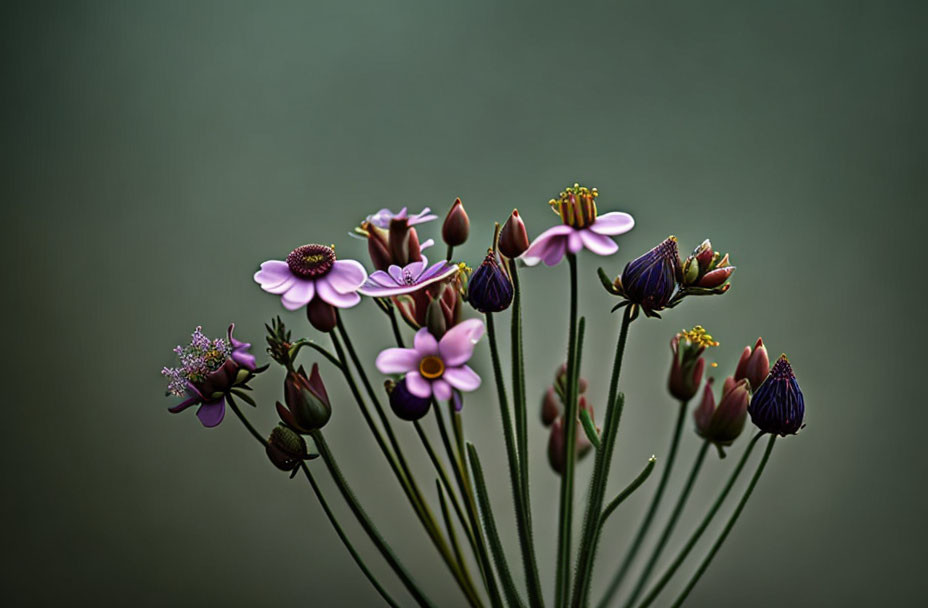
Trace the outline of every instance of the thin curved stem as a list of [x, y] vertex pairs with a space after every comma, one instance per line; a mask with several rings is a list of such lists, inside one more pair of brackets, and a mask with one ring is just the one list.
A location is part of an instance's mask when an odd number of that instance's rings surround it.
[[321, 490], [312, 475], [309, 469], [304, 462], [300, 466], [318, 499], [326, 515], [342, 542], [345, 546], [353, 559], [365, 576], [390, 607], [399, 608], [397, 603], [382, 586], [367, 566], [350, 541], [337, 521], [333, 513], [327, 503]]
[[645, 585], [672, 533], [681, 514], [700, 471], [711, 442], [705, 440], [698, 453], [683, 489], [664, 529], [646, 564], [632, 593], [626, 602], [626, 608], [631, 608], [644, 589]]
[[761, 460], [750, 482], [736, 508], [730, 517], [725, 527], [691, 579], [674, 603], [672, 608], [678, 608], [682, 604], [708, 567], [712, 560], [727, 537], [744, 508], [756, 485], [766, 465], [777, 438], [777, 434], [772, 434]]
[[230, 407], [250, 433], [254, 436], [256, 440], [260, 442], [262, 445], [267, 446], [268, 442], [256, 429], [244, 415], [239, 408], [231, 396], [227, 396], [227, 402]]
[[390, 319], [392, 329], [397, 346], [401, 348], [405, 348], [405, 346], [396, 316], [395, 307], [391, 300], [385, 310]]
[[461, 550], [447, 504], [441, 480], [436, 479], [436, 487], [439, 499], [442, 515], [455, 556], [460, 565], [464, 565], [466, 561]]
[[432, 602], [425, 596], [411, 576], [400, 562], [389, 545], [381, 535], [360, 504], [341, 472], [320, 430], [315, 430], [311, 435], [336, 485], [360, 524], [409, 592], [420, 606], [435, 606]]
[[524, 605], [516, 590], [499, 536], [489, 498], [479, 457], [473, 444], [467, 443], [467, 449], [475, 484], [476, 492], [483, 518], [485, 530], [501, 581], [507, 601], [510, 606], [520, 606]]
[[486, 313], [487, 331], [499, 402], [509, 467], [510, 480], [515, 504], [515, 514], [530, 605], [539, 606], [543, 604], [541, 586], [537, 568], [535, 553], [526, 515], [523, 487], [520, 475], [520, 464], [512, 422], [510, 415], [507, 395], [504, 382], [495, 329], [494, 314]]
[[651, 605], [684, 561], [707, 528], [732, 488], [758, 440], [762, 436], [763, 432], [758, 432], [751, 440], [720, 494], [699, 525], [688, 540], [675, 559], [657, 582], [646, 595], [639, 608], [644, 608]]
[[482, 530], [472, 489], [470, 488], [466, 464], [463, 460], [456, 458], [442, 414], [437, 403], [433, 401], [432, 408], [435, 413], [438, 426], [443, 443], [449, 458], [455, 464], [454, 471], [461, 494], [465, 497], [471, 529], [474, 535], [477, 547], [477, 559], [491, 603], [495, 608], [501, 608], [503, 604], [492, 567], [485, 539]]
[[649, 530], [655, 516], [673, 468], [685, 417], [688, 402], [681, 402], [678, 413], [678, 417], [669, 449], [666, 467], [663, 472], [657, 488], [644, 518], [618, 572], [611, 582], [600, 605], [602, 606], [609, 602], [620, 586], [635, 558]]
[[608, 484], [608, 478], [624, 405], [624, 396], [618, 393], [618, 385], [630, 323], [633, 319], [630, 308], [625, 308], [616, 347], [607, 401], [607, 409], [602, 432], [595, 456], [593, 475], [591, 479], [578, 562], [573, 601], [573, 606], [578, 608], [586, 604], [592, 577], [594, 560], [601, 528], [602, 508]]
[[639, 487], [643, 484], [653, 471], [657, 459], [652, 455], [649, 459], [645, 467], [638, 476], [603, 509], [598, 525], [601, 528], [612, 513]]
[[576, 380], [574, 376], [575, 366], [577, 333], [578, 300], [576, 256], [568, 253], [567, 257], [569, 269], [569, 319], [566, 396], [565, 403], [565, 470], [561, 477], [559, 515], [557, 562], [555, 593], [555, 606], [566, 606], [569, 590], [572, 516], [575, 459], [574, 455], [577, 400]]

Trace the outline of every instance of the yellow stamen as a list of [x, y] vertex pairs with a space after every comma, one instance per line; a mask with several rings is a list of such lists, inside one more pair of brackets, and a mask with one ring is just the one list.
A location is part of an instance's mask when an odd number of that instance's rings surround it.
[[698, 346], [707, 347], [714, 347], [719, 345], [719, 342], [714, 340], [706, 331], [702, 326], [698, 325], [691, 330], [686, 330], [681, 333], [681, 337]]
[[432, 356], [427, 356], [420, 360], [419, 367], [420, 374], [425, 378], [429, 380], [440, 378], [445, 370], [445, 366], [441, 358], [437, 356], [431, 355]]

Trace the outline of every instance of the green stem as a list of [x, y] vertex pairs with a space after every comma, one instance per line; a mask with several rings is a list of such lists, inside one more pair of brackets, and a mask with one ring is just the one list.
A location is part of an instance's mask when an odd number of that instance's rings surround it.
[[390, 300], [386, 310], [391, 322], [392, 329], [396, 343], [399, 348], [405, 348], [405, 346], [400, 329], [396, 315], [395, 307]]
[[[441, 480], [436, 479], [436, 486], [440, 504], [442, 515], [455, 556], [459, 564], [463, 567], [466, 561], [461, 550], [447, 504]], [[465, 532], [467, 530], [465, 525]]]
[[324, 356], [327, 360], [338, 368], [341, 368], [341, 364], [337, 357], [321, 345], [309, 340], [301, 339], [292, 345], [290, 349], [290, 356], [295, 359], [296, 355], [302, 347], [307, 346], [315, 350]]
[[575, 439], [577, 396], [575, 372], [578, 306], [577, 264], [575, 255], [568, 253], [567, 257], [569, 268], [570, 294], [566, 400], [565, 417], [565, 469], [561, 477], [559, 515], [557, 562], [555, 594], [555, 606], [561, 607], [567, 604], [569, 590], [572, 514], [574, 491]]
[[419, 421], [414, 421], [414, 426], [439, 476], [440, 482], [449, 496], [457, 516], [467, 536], [472, 548], [476, 555], [476, 548], [469, 525], [463, 510], [457, 497], [453, 490], [450, 479], [443, 465]]
[[477, 559], [491, 603], [495, 608], [499, 608], [503, 606], [502, 600], [492, 568], [486, 543], [482, 530], [472, 489], [470, 488], [466, 466], [466, 462], [456, 457], [448, 433], [443, 416], [437, 402], [433, 401], [433, 410], [435, 414], [441, 437], [449, 459], [455, 463], [454, 472], [461, 494], [465, 496], [470, 523], [477, 545]]
[[735, 510], [730, 517], [725, 527], [705, 558], [687, 585], [673, 604], [673, 608], [678, 608], [682, 604], [705, 571], [727, 537], [744, 508], [766, 465], [777, 437], [776, 433], [771, 436], [759, 465]]
[[333, 513], [327, 503], [319, 487], [305, 462], [300, 465], [304, 473], [319, 501], [325, 513], [337, 534], [362, 572], [375, 588], [380, 595], [387, 603], [391, 607], [398, 608], [399, 606], [382, 586], [369, 569], [361, 557], [357, 552], [337, 521]]
[[652, 455], [645, 467], [639, 475], [603, 509], [598, 525], [601, 528], [609, 517], [622, 502], [630, 496], [637, 488], [643, 484], [653, 471], [657, 459]]
[[601, 607], [609, 602], [617, 591], [635, 558], [652, 523], [655, 516], [674, 465], [678, 446], [683, 427], [686, 412], [687, 402], [681, 402], [678, 413], [678, 417], [672, 438], [668, 454], [667, 463], [645, 517], [640, 526], [634, 540], [625, 557], [620, 569], [611, 582], [601, 603]]
[[747, 460], [758, 440], [762, 436], [763, 432], [758, 432], [751, 440], [725, 486], [708, 512], [701, 523], [696, 529], [670, 566], [646, 596], [638, 608], [643, 608], [651, 605], [687, 557], [709, 525], [734, 485]]
[[[392, 607], [398, 607], [398, 605], [386, 591], [369, 569], [361, 557], [354, 548], [350, 540], [344, 532], [305, 463], [301, 461], [300, 466], [308, 479], [326, 515], [337, 534], [362, 572], [388, 604]], [[234, 402], [230, 400], [229, 404], [232, 410], [257, 441], [266, 447], [268, 442], [261, 435], [244, 415]]]
[[470, 603], [475, 606], [481, 604], [468, 570], [459, 567], [439, 527], [435, 517], [417, 484], [381, 402], [369, 379], [348, 335], [340, 315], [336, 314], [337, 328], [354, 366], [377, 413], [397, 460], [399, 466], [407, 480], [420, 512], [420, 517], [431, 539]]
[[520, 464], [520, 476], [530, 539], [532, 535], [529, 481], [527, 434], [527, 424], [523, 343], [522, 335], [521, 291], [516, 259], [512, 260], [509, 265], [510, 273], [514, 294], [511, 317], [511, 334], [513, 397], [515, 416], [518, 460]]
[[514, 584], [497, 530], [479, 457], [473, 444], [468, 443], [467, 448], [480, 508], [482, 512], [485, 529], [493, 556], [509, 606], [523, 606], [523, 602], [519, 596]]
[[656, 564], [681, 514], [700, 471], [711, 442], [704, 441], [693, 464], [690, 474], [667, 523], [644, 569], [640, 575], [637, 583], [630, 597], [626, 602], [626, 608], [631, 608], [644, 589], [648, 579]]
[[515, 504], [515, 513], [530, 605], [535, 606], [543, 605], [541, 585], [538, 573], [534, 547], [531, 536], [523, 493], [523, 487], [520, 475], [520, 465], [503, 375], [495, 329], [494, 314], [486, 313], [487, 331], [499, 402], [509, 467], [510, 480]]
[[362, 507], [341, 472], [325, 440], [321, 430], [315, 430], [311, 435], [331, 475], [343, 497], [364, 530], [370, 537], [387, 562], [400, 579], [403, 584], [420, 606], [433, 606], [432, 602], [427, 598], [397, 558], [389, 545], [383, 538]]
[[577, 568], [577, 578], [574, 590], [573, 605], [578, 608], [587, 604], [596, 550], [601, 528], [602, 515], [601, 511], [608, 484], [608, 478], [624, 405], [624, 396], [618, 393], [618, 385], [630, 323], [633, 319], [631, 308], [625, 308], [616, 347], [610, 383], [603, 431], [600, 438], [601, 447], [596, 450], [593, 474], [591, 479]]

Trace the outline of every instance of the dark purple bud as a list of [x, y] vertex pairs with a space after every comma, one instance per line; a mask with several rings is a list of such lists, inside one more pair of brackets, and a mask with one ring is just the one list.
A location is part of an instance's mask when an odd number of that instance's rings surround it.
[[306, 443], [300, 435], [283, 425], [273, 428], [266, 447], [266, 452], [273, 465], [284, 471], [294, 471], [307, 456]]
[[500, 253], [508, 258], [513, 259], [517, 258], [528, 249], [530, 244], [525, 225], [520, 216], [517, 209], [514, 209], [512, 213], [503, 226], [500, 233], [498, 244], [498, 249]]
[[464, 209], [460, 198], [457, 198], [445, 218], [442, 228], [442, 239], [448, 246], [455, 247], [464, 244], [469, 236], [469, 219]]
[[337, 313], [334, 307], [319, 297], [314, 297], [307, 306], [307, 318], [313, 327], [322, 332], [328, 333], [337, 325]]
[[802, 426], [805, 411], [804, 398], [792, 369], [785, 355], [781, 355], [774, 365], [766, 379], [755, 392], [748, 409], [753, 423], [763, 432], [774, 433], [784, 436], [788, 434], [796, 434]]
[[405, 377], [392, 386], [392, 390], [388, 385], [389, 395], [389, 400], [391, 408], [396, 415], [403, 420], [414, 421], [423, 417], [428, 411], [431, 404], [431, 399], [418, 397], [409, 392], [407, 387]]
[[762, 341], [759, 337], [753, 348], [746, 346], [738, 362], [734, 376], [735, 380], [747, 379], [753, 391], [757, 390], [766, 378], [770, 365], [767, 351]]
[[676, 238], [671, 236], [648, 252], [627, 264], [621, 275], [620, 285], [625, 298], [631, 303], [640, 306], [647, 316], [651, 316], [654, 311], [662, 310], [671, 300], [678, 288], [678, 279], [681, 275], [681, 269]]
[[479, 267], [473, 272], [468, 283], [468, 300], [475, 309], [483, 313], [499, 312], [509, 307], [513, 298], [513, 288], [509, 278], [502, 270], [496, 258], [495, 252], [490, 251]]
[[382, 232], [371, 224], [367, 223], [361, 227], [365, 229], [368, 235], [368, 252], [373, 265], [378, 270], [387, 271], [392, 263], [392, 256], [391, 256], [388, 243]]

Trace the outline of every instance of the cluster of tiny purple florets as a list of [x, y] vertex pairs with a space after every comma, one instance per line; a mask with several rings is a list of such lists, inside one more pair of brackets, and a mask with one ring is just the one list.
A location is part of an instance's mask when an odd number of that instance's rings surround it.
[[203, 334], [201, 326], [197, 326], [192, 335], [191, 343], [186, 347], [178, 345], [174, 350], [180, 360], [181, 366], [172, 368], [164, 367], [161, 374], [170, 381], [166, 390], [169, 395], [181, 396], [185, 395], [188, 381], [195, 383], [204, 381], [207, 375], [222, 366], [231, 354], [231, 347], [224, 338], [218, 338], [212, 340]]

